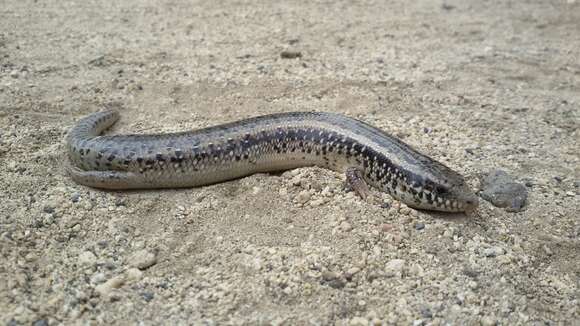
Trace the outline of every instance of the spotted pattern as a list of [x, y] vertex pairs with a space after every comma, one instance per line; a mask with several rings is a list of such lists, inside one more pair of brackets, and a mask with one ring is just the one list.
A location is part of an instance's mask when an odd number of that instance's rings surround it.
[[77, 182], [90, 186], [102, 188], [158, 188], [199, 186], [237, 178], [258, 172], [274, 171], [314, 165], [342, 172], [354, 167], [361, 172], [366, 182], [413, 207], [444, 211], [467, 211], [477, 205], [477, 199], [460, 175], [438, 162], [426, 157], [402, 142], [379, 130], [360, 121], [337, 114], [293, 112], [259, 117], [189, 132], [165, 134], [98, 136], [102, 131], [114, 123], [119, 117], [114, 110], [92, 114], [83, 119], [72, 129], [67, 138], [68, 155], [71, 163], [71, 175]]

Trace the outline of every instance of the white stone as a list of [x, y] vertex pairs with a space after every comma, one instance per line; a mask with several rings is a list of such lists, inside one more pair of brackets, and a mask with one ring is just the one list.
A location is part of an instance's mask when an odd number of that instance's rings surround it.
[[92, 252], [88, 251], [83, 251], [78, 257], [78, 262], [82, 265], [93, 265], [96, 261], [97, 258], [96, 257]]
[[128, 258], [128, 262], [129, 266], [138, 268], [139, 269], [145, 269], [153, 265], [157, 262], [157, 256], [152, 252], [145, 249], [138, 251], [134, 253]]
[[366, 319], [362, 317], [353, 317], [349, 322], [349, 326], [365, 326], [369, 325], [369, 321]]
[[385, 265], [385, 270], [388, 276], [401, 276], [405, 265], [406, 261], [402, 259], [394, 259], [390, 261]]

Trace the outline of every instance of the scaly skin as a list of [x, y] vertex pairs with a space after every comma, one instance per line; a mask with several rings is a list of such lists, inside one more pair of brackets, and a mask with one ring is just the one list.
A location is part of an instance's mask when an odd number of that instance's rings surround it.
[[99, 136], [100, 133], [118, 120], [119, 114], [113, 110], [91, 114], [84, 118], [72, 129], [67, 138], [68, 155], [70, 162], [69, 173], [76, 182], [95, 188], [120, 189], [193, 187], [226, 181], [259, 172], [278, 171], [307, 166], [318, 166], [343, 173], [357, 170], [365, 182], [414, 208], [452, 212], [470, 212], [478, 206], [478, 198], [466, 184], [462, 176], [444, 165], [418, 152], [408, 145], [380, 130], [355, 119], [332, 113], [302, 112], [283, 113], [257, 117], [189, 132], [164, 134]]

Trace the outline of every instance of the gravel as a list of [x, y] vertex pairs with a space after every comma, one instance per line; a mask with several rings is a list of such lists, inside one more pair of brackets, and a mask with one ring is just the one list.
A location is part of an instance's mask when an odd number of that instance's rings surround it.
[[[580, 319], [578, 311], [579, 239], [578, 143], [580, 92], [579, 37], [580, 12], [577, 1], [532, 1], [512, 3], [497, 0], [436, 3], [432, 1], [376, 1], [371, 4], [327, 1], [232, 3], [226, 6], [214, 1], [170, 1], [67, 2], [48, 0], [36, 3], [11, 0], [2, 2], [0, 25], [0, 285], [0, 325], [66, 324], [351, 325], [569, 325]], [[200, 188], [138, 191], [104, 191], [76, 185], [64, 172], [63, 139], [73, 123], [85, 114], [111, 107], [120, 109], [122, 118], [109, 133], [153, 133], [194, 129], [262, 114], [297, 110], [340, 112], [380, 127], [464, 175], [474, 189], [478, 183], [477, 176], [491, 170], [509, 171], [508, 186], [490, 193], [490, 198], [506, 196], [507, 208], [524, 209], [515, 214], [484, 200], [470, 217], [414, 210], [383, 194], [375, 204], [343, 190], [344, 175], [318, 168], [303, 168], [281, 173], [261, 174]], [[282, 59], [282, 51], [300, 52], [300, 58]], [[526, 183], [527, 197], [520, 193], [520, 183]]]

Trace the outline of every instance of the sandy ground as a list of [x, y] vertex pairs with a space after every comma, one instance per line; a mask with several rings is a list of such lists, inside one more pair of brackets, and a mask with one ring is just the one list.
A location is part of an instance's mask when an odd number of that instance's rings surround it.
[[[412, 325], [469, 324], [579, 324], [580, 188], [580, 3], [573, 1], [366, 1], [353, 4], [349, 1], [57, 1], [3, 0], [0, 9], [0, 321], [6, 325], [116, 324], [314, 324], [362, 325], [382, 323]], [[63, 137], [76, 120], [89, 113], [113, 106], [123, 113], [112, 133], [174, 131], [185, 130], [267, 113], [301, 110], [341, 112], [379, 126], [465, 175], [473, 187], [478, 187], [478, 175], [495, 168], [506, 170], [529, 188], [528, 207], [521, 213], [508, 213], [483, 201], [476, 217], [450, 216], [412, 210], [383, 196], [390, 208], [369, 204], [343, 189], [344, 177], [324, 169], [306, 168], [275, 175], [262, 174], [204, 188], [160, 191], [105, 192], [76, 185], [63, 172]], [[301, 58], [281, 58], [282, 51], [299, 51]]]

